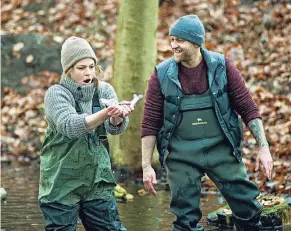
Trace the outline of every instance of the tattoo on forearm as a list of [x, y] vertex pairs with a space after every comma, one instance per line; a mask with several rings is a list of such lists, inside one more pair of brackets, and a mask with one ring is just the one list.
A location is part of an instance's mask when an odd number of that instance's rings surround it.
[[252, 133], [255, 139], [260, 147], [268, 147], [269, 145], [266, 138], [263, 127], [262, 120], [257, 118], [250, 121], [249, 121], [247, 125], [249, 129]]

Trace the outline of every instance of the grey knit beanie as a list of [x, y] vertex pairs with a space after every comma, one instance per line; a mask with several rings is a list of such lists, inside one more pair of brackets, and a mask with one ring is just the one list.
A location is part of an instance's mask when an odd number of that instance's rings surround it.
[[92, 58], [94, 61], [96, 65], [97, 63], [97, 59], [95, 53], [90, 45], [85, 39], [77, 37], [70, 37], [63, 43], [61, 51], [61, 62], [63, 70], [64, 74], [65, 73], [77, 62], [82, 59], [87, 58]]
[[174, 22], [169, 31], [169, 35], [178, 37], [200, 46], [204, 43], [205, 37], [205, 30], [203, 25], [201, 21], [197, 15], [189, 15], [181, 17], [179, 19]]

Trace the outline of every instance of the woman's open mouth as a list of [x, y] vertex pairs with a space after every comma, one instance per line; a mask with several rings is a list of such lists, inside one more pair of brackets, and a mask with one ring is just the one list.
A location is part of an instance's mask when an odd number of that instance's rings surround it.
[[87, 79], [82, 82], [86, 84], [87, 84], [91, 83], [91, 79]]

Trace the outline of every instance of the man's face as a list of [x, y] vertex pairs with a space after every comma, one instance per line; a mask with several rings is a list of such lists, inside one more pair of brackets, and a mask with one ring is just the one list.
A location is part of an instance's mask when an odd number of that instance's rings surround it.
[[191, 60], [198, 54], [196, 53], [201, 51], [200, 50], [199, 46], [187, 41], [180, 38], [174, 36], [170, 36], [170, 44], [174, 54], [174, 58], [176, 62], [183, 62], [187, 63], [192, 61]]

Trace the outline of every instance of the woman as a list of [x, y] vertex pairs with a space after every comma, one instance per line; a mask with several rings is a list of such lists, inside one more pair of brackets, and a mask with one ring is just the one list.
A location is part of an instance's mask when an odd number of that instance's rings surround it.
[[39, 204], [45, 218], [45, 228], [50, 231], [63, 230], [76, 230], [77, 219], [79, 215], [86, 230], [126, 230], [120, 221], [113, 193], [115, 182], [111, 168], [110, 158], [106, 141], [106, 131], [114, 135], [124, 132], [128, 123], [128, 115], [133, 111], [133, 107], [128, 102], [123, 104], [114, 103], [107, 107], [99, 103], [103, 99], [114, 102], [119, 102], [115, 92], [110, 84], [97, 80], [96, 75], [97, 59], [93, 50], [86, 40], [76, 37], [71, 37], [64, 42], [61, 52], [61, 60], [63, 71], [60, 83], [49, 88], [46, 93], [44, 101], [46, 118], [48, 123], [45, 139], [42, 147], [41, 154], [39, 196]]

